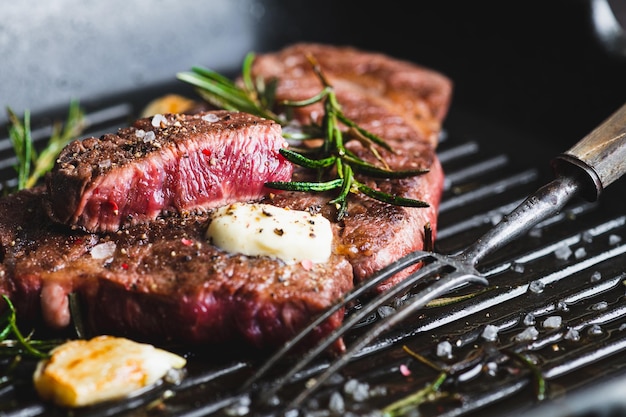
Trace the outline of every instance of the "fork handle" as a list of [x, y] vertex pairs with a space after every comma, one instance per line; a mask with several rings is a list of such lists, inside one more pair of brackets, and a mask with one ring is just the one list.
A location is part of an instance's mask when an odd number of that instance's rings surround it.
[[626, 104], [621, 108], [569, 150], [554, 159], [553, 164], [557, 178], [542, 187], [530, 196], [493, 228], [486, 233], [459, 255], [462, 261], [475, 266], [481, 259], [524, 234], [541, 221], [557, 213], [577, 194], [592, 200], [596, 200], [602, 190], [625, 173], [626, 169]]
[[600, 125], [593, 130], [570, 149], [554, 159], [552, 163], [554, 170], [557, 175], [577, 176], [582, 183], [581, 195], [588, 200], [595, 201], [606, 187], [626, 173], [626, 103]]

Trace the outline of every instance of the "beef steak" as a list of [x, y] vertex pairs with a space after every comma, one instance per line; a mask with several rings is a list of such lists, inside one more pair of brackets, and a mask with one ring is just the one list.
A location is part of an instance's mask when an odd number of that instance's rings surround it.
[[47, 178], [51, 219], [89, 231], [115, 231], [124, 226], [150, 221], [168, 212], [179, 213], [204, 210], [233, 202], [258, 200], [268, 191], [263, 184], [269, 181], [288, 181], [291, 177], [293, 166], [278, 153], [284, 142], [280, 126], [272, 121], [241, 113], [216, 111], [190, 115], [157, 115], [139, 120], [132, 126], [121, 130], [116, 134], [107, 134], [99, 138], [89, 138], [71, 143], [61, 153], [53, 170]]
[[[347, 215], [342, 222], [335, 224], [337, 236], [341, 236], [340, 250], [353, 264], [355, 279], [362, 280], [407, 253], [424, 248], [424, 226], [430, 225], [434, 238], [436, 234], [438, 207], [443, 186], [443, 172], [436, 155], [436, 147], [439, 133], [450, 103], [452, 84], [450, 80], [438, 72], [384, 55], [348, 47], [303, 43], [290, 46], [280, 51], [259, 56], [253, 67], [253, 76], [278, 80], [276, 100], [300, 101], [315, 95], [322, 90], [321, 82], [313, 70], [308, 55], [313, 57], [335, 90], [338, 100], [345, 114], [360, 126], [381, 137], [394, 148], [394, 152], [377, 149], [390, 168], [398, 170], [423, 168], [431, 170], [427, 175], [401, 180], [359, 179], [371, 187], [389, 193], [426, 201], [431, 205], [427, 208], [410, 208], [391, 206], [351, 194]], [[323, 112], [322, 103], [295, 109], [295, 117], [303, 124], [320, 123]], [[345, 145], [362, 158], [373, 163], [379, 162], [358, 140]], [[273, 202], [279, 205], [302, 209], [301, 199], [284, 192]], [[311, 196], [306, 205], [324, 207], [325, 214], [332, 218], [332, 208], [323, 203], [331, 198], [327, 196]], [[406, 276], [408, 270], [378, 288], [383, 289]], [[294, 173], [294, 178], [301, 179], [310, 174], [300, 170]]]
[[[424, 246], [423, 230], [427, 224], [435, 231], [444, 174], [435, 153], [436, 139], [449, 102], [450, 84], [443, 75], [384, 56], [347, 48], [302, 44], [259, 57], [254, 68], [256, 76], [279, 79], [277, 98], [309, 98], [322, 88], [308, 66], [305, 53], [313, 53], [336, 90], [345, 114], [392, 144], [394, 152], [378, 150], [391, 168], [429, 168], [426, 175], [399, 180], [359, 178], [373, 188], [430, 202], [430, 208], [407, 208], [388, 205], [358, 194], [350, 194], [347, 215], [339, 222], [334, 222], [332, 255], [328, 263], [310, 265], [303, 263], [288, 265], [276, 259], [229, 254], [209, 244], [204, 234], [210, 220], [210, 209], [191, 214], [185, 210], [171, 216], [150, 215], [150, 221], [131, 222], [118, 232], [88, 225], [111, 223], [113, 230], [127, 220], [87, 217], [79, 221], [72, 212], [51, 220], [46, 212], [53, 193], [63, 191], [63, 186], [25, 191], [0, 199], [0, 239], [1, 245], [0, 290], [11, 297], [22, 318], [31, 319], [42, 318], [52, 328], [68, 325], [67, 293], [78, 293], [93, 331], [162, 341], [169, 339], [192, 343], [244, 340], [257, 346], [270, 347], [281, 345], [316, 314], [328, 307], [361, 280], [408, 252]], [[334, 195], [293, 192], [282, 192], [265, 196], [261, 202], [319, 213], [334, 221], [337, 208], [327, 203]], [[297, 116], [302, 122], [319, 121], [319, 105], [297, 110]], [[342, 322], [340, 311], [316, 331], [315, 338], [321, 338]], [[352, 151], [375, 162], [369, 151], [359, 142], [349, 142]], [[77, 185], [68, 184], [74, 207], [84, 198]], [[310, 172], [296, 168], [292, 177], [297, 180], [310, 178]], [[143, 159], [125, 161], [132, 173]], [[94, 233], [74, 227], [105, 229]], [[133, 129], [147, 127], [143, 121]], [[189, 140], [195, 143], [197, 138], [189, 134]], [[58, 223], [65, 217], [68, 224]], [[181, 148], [186, 146], [181, 135]]]

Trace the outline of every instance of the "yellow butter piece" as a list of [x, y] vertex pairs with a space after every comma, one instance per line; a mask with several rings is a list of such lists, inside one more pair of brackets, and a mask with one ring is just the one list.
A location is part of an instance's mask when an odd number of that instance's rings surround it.
[[39, 362], [33, 377], [35, 388], [42, 399], [67, 407], [80, 407], [127, 396], [136, 390], [149, 386], [163, 377], [169, 370], [183, 368], [186, 364], [186, 359], [148, 344], [137, 343], [128, 339], [109, 336], [100, 336], [89, 340], [78, 340], [70, 341], [54, 349], [50, 358]]

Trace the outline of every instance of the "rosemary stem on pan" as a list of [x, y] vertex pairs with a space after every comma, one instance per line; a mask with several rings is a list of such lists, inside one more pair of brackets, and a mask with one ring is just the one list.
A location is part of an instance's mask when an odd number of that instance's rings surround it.
[[69, 105], [67, 121], [63, 124], [57, 122], [53, 126], [51, 135], [45, 147], [39, 153], [35, 148], [31, 132], [30, 113], [27, 109], [23, 116], [23, 120], [20, 120], [11, 108], [6, 108], [10, 122], [9, 135], [17, 160], [15, 167], [18, 177], [17, 190], [33, 187], [47, 172], [51, 170], [59, 153], [66, 144], [75, 139], [82, 133], [85, 127], [84, 114], [77, 101], [72, 100]]
[[[17, 325], [16, 311], [10, 300], [6, 295], [2, 295], [2, 298], [7, 305], [7, 309], [2, 315], [0, 319], [0, 354], [8, 354], [12, 355], [19, 354], [23, 354], [37, 358], [45, 358], [49, 355], [43, 351], [52, 347], [57, 343], [48, 341], [39, 341], [31, 340], [29, 336], [24, 336], [19, 329]], [[12, 335], [16, 339], [8, 339]]]
[[[337, 220], [341, 220], [347, 212], [348, 198], [351, 193], [365, 195], [370, 198], [389, 204], [410, 207], [429, 207], [428, 202], [387, 193], [374, 189], [357, 179], [356, 174], [375, 178], [398, 179], [412, 177], [428, 173], [427, 169], [395, 170], [390, 169], [374, 146], [378, 146], [393, 153], [393, 148], [381, 138], [359, 126], [345, 115], [342, 111], [333, 87], [323, 73], [319, 64], [313, 56], [307, 56], [313, 70], [321, 83], [321, 91], [313, 97], [299, 101], [284, 101], [276, 104], [275, 96], [278, 79], [266, 80], [252, 77], [252, 65], [256, 56], [250, 52], [244, 60], [241, 86], [214, 71], [199, 67], [193, 67], [191, 71], [177, 74], [179, 79], [196, 87], [200, 96], [213, 105], [222, 109], [246, 112], [273, 120], [285, 127], [283, 136], [293, 140], [324, 139], [320, 146], [294, 151], [284, 148], [279, 151], [290, 162], [317, 171], [317, 181], [293, 182], [267, 182], [266, 187], [289, 191], [320, 192], [336, 191], [337, 195], [328, 202], [337, 206]], [[293, 125], [286, 115], [280, 115], [274, 112], [274, 106], [287, 109], [307, 106], [319, 102], [324, 104], [324, 114], [321, 126], [313, 124], [300, 127], [296, 133], [292, 132]], [[370, 163], [349, 150], [344, 144], [351, 140], [357, 140], [363, 144], [380, 164]]]

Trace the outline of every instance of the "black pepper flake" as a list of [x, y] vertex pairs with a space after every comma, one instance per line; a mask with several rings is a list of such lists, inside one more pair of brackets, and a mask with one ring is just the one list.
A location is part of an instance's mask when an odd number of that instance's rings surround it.
[[275, 234], [279, 236], [283, 236], [284, 235], [284, 231], [283, 229], [275, 228], [274, 231]]
[[273, 217], [273, 214], [272, 214], [265, 209], [262, 209], [262, 214], [268, 217]]

